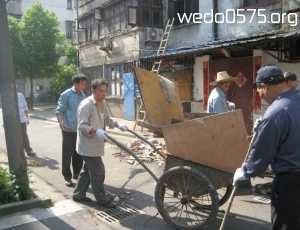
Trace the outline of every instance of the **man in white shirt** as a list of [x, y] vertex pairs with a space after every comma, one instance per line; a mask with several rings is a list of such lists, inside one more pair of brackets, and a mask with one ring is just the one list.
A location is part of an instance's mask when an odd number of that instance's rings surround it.
[[104, 147], [105, 143], [108, 139], [105, 131], [106, 127], [113, 128], [117, 127], [122, 131], [128, 130], [127, 126], [123, 124], [119, 124], [110, 117], [105, 100], [108, 89], [108, 83], [103, 79], [94, 79], [91, 83], [92, 95], [81, 102], [78, 108], [77, 115], [78, 126], [77, 135], [76, 150], [82, 157], [84, 162], [83, 167], [79, 175], [78, 180], [73, 195], [73, 200], [81, 202], [90, 202], [92, 198], [86, 197], [86, 193], [90, 184], [91, 184], [94, 195], [98, 204], [106, 208], [115, 208], [116, 206], [106, 195], [104, 190], [105, 168], [102, 159], [104, 155]]
[[24, 94], [22, 94], [18, 92], [17, 94], [18, 98], [18, 104], [20, 119], [22, 131], [23, 140], [24, 148], [28, 156], [31, 156], [36, 154], [36, 152], [31, 148], [27, 133], [27, 125], [29, 125], [28, 112], [27, 102], [26, 101], [23, 95]]

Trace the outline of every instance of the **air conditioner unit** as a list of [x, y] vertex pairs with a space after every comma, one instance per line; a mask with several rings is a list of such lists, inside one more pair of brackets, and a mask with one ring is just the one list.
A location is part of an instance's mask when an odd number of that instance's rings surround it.
[[99, 20], [99, 21], [103, 20], [103, 11], [104, 10], [95, 8], [94, 11], [94, 18], [95, 20]]
[[87, 42], [87, 38], [86, 29], [84, 28], [78, 28], [77, 32], [78, 40], [79, 43], [83, 42]]
[[76, 31], [72, 31], [72, 43], [76, 45], [79, 44], [78, 39], [78, 32]]
[[145, 28], [145, 41], [158, 42], [160, 42], [163, 35], [163, 29], [159, 28]]
[[99, 49], [104, 51], [107, 52], [110, 50], [112, 50], [112, 43], [110, 37], [104, 37], [100, 39], [99, 43], [100, 47]]

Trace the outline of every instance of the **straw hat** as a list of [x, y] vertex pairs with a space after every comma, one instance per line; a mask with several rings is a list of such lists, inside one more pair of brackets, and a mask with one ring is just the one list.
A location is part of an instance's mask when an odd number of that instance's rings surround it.
[[221, 71], [223, 72], [218, 72], [217, 75], [217, 79], [213, 82], [212, 82], [209, 84], [214, 86], [221, 82], [231, 82], [237, 80], [237, 78], [236, 77], [232, 77], [228, 75], [227, 71]]

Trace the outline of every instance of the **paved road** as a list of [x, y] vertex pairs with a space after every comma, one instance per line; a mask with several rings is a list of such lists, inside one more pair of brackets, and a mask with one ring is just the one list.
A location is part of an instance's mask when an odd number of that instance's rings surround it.
[[[68, 207], [74, 210], [71, 210], [57, 214], [51, 216], [44, 214], [45, 218], [40, 220], [37, 218], [20, 225], [15, 223], [11, 229], [102, 229], [173, 229], [158, 215], [153, 219], [157, 212], [154, 200], [155, 180], [139, 165], [134, 166], [119, 158], [112, 155], [119, 150], [109, 145], [106, 146], [106, 154], [103, 158], [106, 168], [105, 189], [109, 192], [114, 194], [121, 195], [125, 192], [130, 192], [130, 194], [125, 193], [125, 198], [120, 201], [130, 205], [138, 211], [140, 210], [143, 214], [133, 216], [126, 218], [119, 222], [109, 223], [102, 220], [97, 213], [103, 209], [94, 202], [84, 205], [72, 202], [70, 198], [73, 192], [73, 188], [66, 187], [61, 173], [61, 134], [57, 123], [35, 119], [31, 119], [31, 123], [28, 127], [28, 132], [32, 147], [37, 153], [37, 157], [42, 159], [45, 163], [45, 167], [30, 167], [34, 173], [32, 179], [37, 181], [41, 185], [40, 189], [49, 196], [57, 207], [53, 207], [59, 210]], [[270, 209], [269, 205], [252, 199], [258, 195], [247, 190], [248, 195], [241, 195], [236, 197], [225, 229], [242, 229], [247, 230], [258, 229], [270, 229]], [[220, 211], [215, 221], [207, 229], [219, 229], [223, 216], [222, 210], [226, 210], [227, 204], [223, 205], [225, 206], [220, 207]], [[160, 176], [163, 172], [162, 168], [155, 163], [147, 164], [156, 175]], [[26, 215], [33, 216], [37, 215], [33, 211], [9, 216], [5, 219], [20, 219]], [[0, 147], [6, 151], [6, 147], [4, 133], [3, 129], [0, 129]], [[123, 143], [129, 142], [131, 138], [117, 135], [113, 137]], [[54, 209], [36, 210], [37, 213], [57, 213]], [[270, 179], [256, 179], [254, 183], [260, 183]], [[94, 199], [90, 189], [86, 195]], [[0, 219], [0, 230], [1, 228], [1, 217]], [[0, 119], [2, 121], [2, 112]]]

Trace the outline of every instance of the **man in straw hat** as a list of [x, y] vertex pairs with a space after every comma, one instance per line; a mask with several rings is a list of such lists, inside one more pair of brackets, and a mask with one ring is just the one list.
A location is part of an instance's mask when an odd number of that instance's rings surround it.
[[213, 82], [209, 84], [213, 86], [218, 86], [214, 89], [213, 89], [209, 97], [208, 102], [208, 107], [207, 112], [210, 113], [222, 113], [227, 112], [232, 109], [228, 107], [234, 108], [234, 104], [227, 101], [226, 98], [226, 94], [229, 89], [231, 82], [236, 80], [237, 78], [236, 77], [232, 77], [228, 75], [227, 71], [217, 72], [217, 79]]
[[300, 144], [299, 140], [300, 132], [300, 96], [296, 94], [293, 90], [289, 90], [282, 72], [277, 66], [264, 66], [257, 73], [256, 81], [253, 86], [257, 91], [262, 99], [263, 99], [270, 105], [262, 118], [255, 127], [257, 137], [253, 141], [248, 158], [235, 172], [233, 180], [234, 185], [243, 179], [257, 176], [265, 172], [268, 167], [276, 174], [272, 184], [271, 193], [271, 214], [272, 230], [283, 229], [289, 230], [300, 229]]

